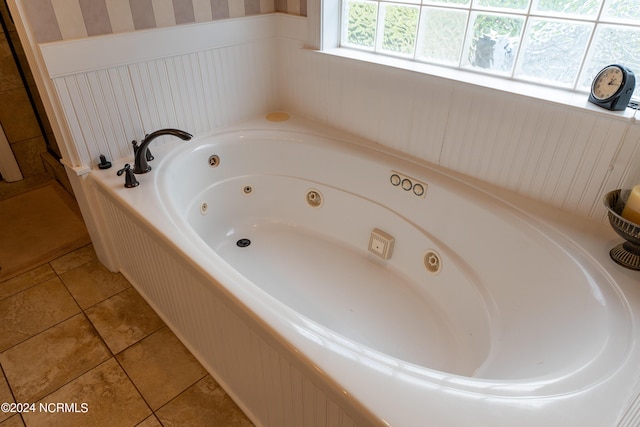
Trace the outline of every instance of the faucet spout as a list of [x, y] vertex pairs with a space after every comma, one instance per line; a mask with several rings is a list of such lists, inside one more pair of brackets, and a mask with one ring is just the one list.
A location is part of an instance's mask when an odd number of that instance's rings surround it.
[[137, 174], [141, 174], [149, 172], [151, 170], [151, 166], [147, 162], [147, 153], [149, 144], [156, 138], [160, 136], [167, 135], [175, 136], [183, 140], [189, 140], [193, 137], [190, 133], [177, 129], [167, 128], [158, 130], [147, 135], [142, 141], [135, 153], [135, 160], [133, 172]]

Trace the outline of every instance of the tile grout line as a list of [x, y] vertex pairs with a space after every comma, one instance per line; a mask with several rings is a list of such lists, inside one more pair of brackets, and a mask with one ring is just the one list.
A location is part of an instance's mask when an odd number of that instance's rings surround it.
[[[14, 392], [4, 370], [0, 362], [0, 372], [3, 376], [14, 402], [17, 402], [17, 400]], [[10, 419], [15, 415], [12, 415], [0, 423], [0, 425], [3, 424]], [[25, 425], [23, 417], [22, 419], [22, 414], [18, 412], [17, 414], [19, 415], [22, 421], [23, 425]], [[0, 403], [4, 403], [5, 402], [0, 402]]]
[[[66, 318], [61, 320], [57, 323], [53, 324], [42, 330], [37, 332], [30, 336], [0, 351], [1, 354], [16, 346], [29, 340], [57, 326], [82, 313], [92, 326], [93, 328], [93, 325], [84, 312], [84, 310], [77, 301], [72, 292], [68, 288], [58, 273], [57, 274], [49, 262], [33, 268], [36, 269], [41, 267], [44, 265], [49, 265], [57, 278], [71, 297], [79, 310], [78, 312], [73, 314]], [[38, 286], [54, 278], [52, 278], [37, 283], [27, 288], [23, 289], [18, 292], [0, 300], [1, 301], [14, 297]], [[0, 285], [6, 282], [0, 282]]]
[[114, 354], [113, 358], [127, 378], [140, 397], [144, 402], [149, 410], [150, 410], [151, 414], [141, 421], [135, 425], [136, 426], [148, 419], [151, 415], [155, 415], [155, 411], [152, 409], [150, 404], [144, 396], [141, 391], [130, 376], [129, 374], [122, 365], [116, 356]]
[[[60, 275], [89, 263], [89, 261], [77, 266], [62, 273], [56, 272], [50, 261], [35, 267], [29, 271], [40, 268], [44, 265], [48, 265], [54, 273], [56, 278], [60, 281], [64, 288], [72, 298], [79, 310], [78, 312], [60, 321], [5, 349], [0, 352], [1, 355], [10, 349], [60, 325], [70, 319], [79, 315], [83, 316], [86, 322], [90, 325], [94, 332], [105, 347], [109, 353], [110, 357], [94, 366], [79, 374], [45, 395], [36, 400], [41, 401], [99, 366], [103, 365], [111, 359], [115, 359], [119, 363], [114, 354], [87, 315], [86, 310], [82, 308], [73, 294], [62, 279]], [[3, 367], [0, 362], [0, 370], [4, 377], [13, 399], [17, 402], [13, 389], [7, 377]], [[6, 298], [12, 297], [40, 285], [45, 282], [52, 279], [48, 279], [37, 283]], [[91, 308], [109, 298], [107, 298], [87, 308]], [[26, 425], [23, 416], [19, 414], [25, 427]], [[57, 259], [69, 254], [68, 253], [56, 258]], [[131, 380], [127, 373], [127, 379]], [[0, 284], [7, 282], [3, 280]], [[149, 405], [145, 399], [145, 404]], [[125, 289], [117, 293], [123, 292]]]
[[[130, 374], [117, 357], [165, 328], [172, 333], [172, 331], [164, 321], [161, 321], [161, 325], [151, 330], [144, 330], [145, 335], [141, 337], [136, 337], [136, 341], [129, 344], [115, 353], [107, 343], [108, 337], [101, 334], [97, 327], [88, 315], [87, 311], [91, 310], [112, 298], [132, 290], [138, 292], [127, 280], [128, 286], [101, 300], [85, 308], [81, 306], [76, 296], [62, 278], [61, 276], [66, 273], [96, 261], [95, 257], [77, 265], [72, 262], [68, 265], [74, 265], [74, 267], [59, 273], [52, 264], [55, 260], [39, 265], [28, 271], [33, 271], [46, 265], [55, 274], [51, 275], [49, 271], [44, 275], [50, 277], [35, 284], [30, 283], [31, 278], [27, 279], [30, 286], [15, 293], [6, 298], [14, 296], [40, 285], [49, 280], [57, 279], [62, 285], [64, 289], [72, 298], [78, 311], [75, 313], [42, 330], [2, 351], [0, 355], [22, 343], [38, 336], [51, 329], [60, 325], [81, 314], [82, 314], [84, 322], [89, 322], [91, 333], [97, 335], [99, 342], [108, 350], [104, 355], [106, 358], [95, 365], [86, 369], [82, 372], [77, 373], [63, 384], [50, 391], [44, 396], [35, 399], [36, 402], [42, 402], [47, 400], [51, 396], [78, 379], [106, 363], [115, 362], [129, 384], [137, 394], [150, 413], [134, 425], [135, 427], [148, 420], [153, 420], [163, 427], [164, 423], [160, 419], [157, 412], [168, 406], [186, 393], [209, 375], [206, 370], [200, 375], [188, 384], [155, 410], [151, 407], [149, 399], [153, 396], [145, 397], [139, 387], [133, 380]], [[6, 375], [4, 367], [0, 363], [0, 372], [4, 377], [14, 402], [16, 399], [13, 388]], [[27, 426], [24, 417], [20, 414], [23, 425]], [[56, 258], [56, 260], [61, 258], [75, 251], [75, 250]], [[91, 271], [89, 271], [88, 277], [91, 278]], [[117, 330], [112, 324], [111, 329]], [[108, 305], [105, 309], [109, 310], [111, 309]], [[218, 383], [217, 388], [222, 388]], [[36, 274], [36, 279], [40, 276]], [[120, 319], [119, 315], [116, 319]], [[5, 282], [3, 281], [0, 286]], [[225, 394], [227, 393], [222, 389]]]
[[[151, 410], [153, 414], [161, 425], [164, 426], [164, 425], [156, 413], [177, 399], [185, 393], [192, 387], [207, 377], [210, 373], [206, 372], [205, 373], [201, 378], [197, 379], [194, 383], [189, 385], [175, 396], [161, 406], [155, 410]], [[218, 383], [216, 388], [221, 388], [221, 387]]]
[[[41, 264], [28, 271], [6, 279], [0, 282], [0, 287], [10, 281], [22, 275], [34, 270], [41, 268], [46, 265], [51, 264], [48, 262]], [[41, 284], [50, 279], [46, 279], [39, 282], [35, 283], [30, 286], [0, 299], [0, 301], [10, 298], [25, 291]], [[52, 272], [58, 277], [53, 268], [51, 268]]]
[[[117, 364], [143, 401], [151, 413], [151, 414], [135, 425], [138, 425], [143, 422], [152, 415], [158, 418], [149, 403], [122, 365], [116, 356], [145, 338], [146, 336], [128, 346], [116, 354], [112, 351], [110, 347], [98, 330], [87, 314], [86, 311], [106, 301], [111, 298], [124, 292], [133, 287], [131, 285], [128, 287], [92, 305], [85, 308], [82, 308], [76, 298], [63, 280], [60, 275], [81, 267], [92, 261], [87, 262], [79, 265], [60, 274], [54, 271], [59, 279], [77, 304], [85, 318], [109, 352], [110, 356], [108, 359], [102, 362], [68, 382], [56, 390], [51, 392], [47, 396], [51, 395], [51, 394], [94, 369], [113, 359]], [[163, 327], [161, 327], [146, 335], [148, 336], [154, 333]]]

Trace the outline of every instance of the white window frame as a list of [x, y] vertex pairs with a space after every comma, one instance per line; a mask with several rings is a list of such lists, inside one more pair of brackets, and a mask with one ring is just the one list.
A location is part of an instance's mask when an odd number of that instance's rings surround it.
[[[623, 111], [613, 112], [603, 109], [592, 104], [587, 101], [587, 93], [578, 90], [555, 87], [485, 73], [415, 61], [374, 53], [347, 48], [340, 46], [341, 26], [342, 0], [308, 0], [308, 18], [309, 22], [307, 42], [307, 46], [315, 49], [324, 54], [412, 71], [459, 82], [529, 97], [583, 110], [588, 110], [605, 115], [613, 115], [622, 118], [635, 120], [640, 117], [640, 110], [629, 108]], [[640, 69], [636, 75], [636, 84], [640, 86]]]

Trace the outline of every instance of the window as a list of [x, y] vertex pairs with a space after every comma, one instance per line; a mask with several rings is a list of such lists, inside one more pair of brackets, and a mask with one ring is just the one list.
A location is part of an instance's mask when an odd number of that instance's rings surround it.
[[404, 58], [410, 60], [466, 69], [547, 85], [588, 92], [594, 75], [607, 64], [620, 63], [635, 71], [637, 81], [635, 98], [640, 94], [640, 0], [342, 0], [341, 46]]

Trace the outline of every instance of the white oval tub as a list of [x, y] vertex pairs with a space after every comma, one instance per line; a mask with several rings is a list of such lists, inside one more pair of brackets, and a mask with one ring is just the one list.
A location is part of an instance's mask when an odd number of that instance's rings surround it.
[[[366, 142], [349, 142], [320, 134], [318, 128], [293, 119], [288, 123], [274, 124], [259, 120], [246, 128], [152, 148], [157, 158], [151, 173], [138, 177], [142, 185], [130, 190], [121, 189], [121, 181], [104, 172], [92, 174], [109, 202], [127, 206], [126, 212], [158, 236], [154, 239], [188, 260], [185, 267], [209, 279], [225, 306], [230, 306], [290, 363], [309, 373], [316, 401], [326, 394], [328, 403], [319, 407], [345, 406], [339, 415], [304, 416], [304, 425], [390, 424], [396, 426], [616, 425], [636, 379], [629, 376], [636, 353], [632, 311], [621, 289], [600, 262], [552, 224], [447, 173]], [[174, 313], [161, 299], [180, 298], [142, 284], [136, 286], [258, 425], [301, 425], [295, 418], [296, 404], [278, 401], [276, 413], [258, 402], [260, 395], [250, 397], [230, 371], [207, 358], [190, 328], [206, 326], [206, 307], [198, 311], [195, 297], [193, 313]], [[268, 394], [281, 395], [291, 377], [280, 370], [284, 362], [261, 361], [261, 376], [275, 375], [279, 378], [264, 381]], [[385, 239], [371, 233], [378, 229], [394, 239], [389, 259], [371, 252], [384, 249]], [[120, 267], [135, 285], [138, 281], [133, 267]], [[237, 348], [224, 350], [236, 355], [252, 350]], [[195, 318], [192, 327], [183, 317]]]

